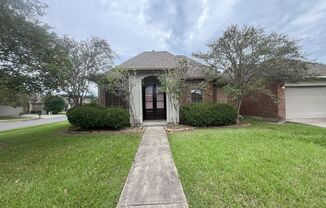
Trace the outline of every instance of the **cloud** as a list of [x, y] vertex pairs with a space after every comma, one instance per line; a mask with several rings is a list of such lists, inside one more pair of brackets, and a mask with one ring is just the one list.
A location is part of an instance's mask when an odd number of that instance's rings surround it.
[[206, 50], [205, 43], [221, 36], [226, 27], [231, 24], [248, 25], [259, 25], [265, 28], [267, 32], [281, 32], [287, 34], [292, 38], [302, 39], [301, 43], [311, 59], [326, 63], [326, 0], [272, 0], [268, 1], [254, 0], [140, 0], [99, 0], [95, 1], [81, 0], [45, 0], [49, 6], [48, 13], [44, 16], [44, 20], [54, 27], [55, 31], [60, 34], [68, 34], [78, 39], [86, 39], [95, 35], [107, 39], [113, 48], [120, 56], [117, 64], [145, 50], [168, 50], [177, 54], [191, 55], [193, 51]]

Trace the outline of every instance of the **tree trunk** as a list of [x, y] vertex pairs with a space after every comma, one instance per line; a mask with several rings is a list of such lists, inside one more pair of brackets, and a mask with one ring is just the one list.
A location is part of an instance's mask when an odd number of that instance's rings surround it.
[[240, 111], [243, 97], [242, 99], [242, 97], [238, 97], [237, 102], [237, 116], [236, 123], [239, 124], [240, 124], [240, 118], [241, 120], [240, 115]]

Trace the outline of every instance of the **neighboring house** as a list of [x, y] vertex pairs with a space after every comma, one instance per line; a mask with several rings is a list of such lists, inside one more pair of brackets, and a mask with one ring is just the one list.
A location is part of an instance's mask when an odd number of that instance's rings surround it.
[[14, 117], [18, 116], [22, 113], [24, 112], [24, 108], [20, 106], [16, 107], [14, 107], [7, 105], [0, 105], [0, 117]]
[[44, 108], [44, 104], [42, 98], [43, 97], [39, 94], [35, 94], [31, 96], [30, 97], [30, 98], [28, 102], [28, 110], [25, 112], [30, 113], [34, 113], [43, 112], [41, 113], [45, 114]]
[[37, 95], [30, 96], [26, 102], [20, 106], [12, 107], [14, 106], [4, 105], [0, 105], [0, 117], [15, 117], [25, 113], [35, 113], [41, 111], [43, 111], [43, 108], [44, 106], [40, 95], [37, 94]]
[[[160, 89], [160, 83], [156, 76], [164, 70], [177, 68], [180, 60], [185, 59], [191, 64], [187, 73], [186, 80], [189, 86], [184, 95], [183, 104], [198, 102], [227, 103], [229, 100], [222, 87], [209, 82], [205, 88], [199, 87], [201, 82], [207, 79], [207, 74], [201, 64], [185, 56], [175, 55], [165, 51], [150, 51], [144, 52], [128, 60], [120, 65], [120, 67], [134, 71], [133, 76], [129, 79], [133, 86], [131, 100], [133, 104], [135, 117], [138, 122], [142, 123], [147, 120], [165, 120], [170, 123], [175, 120], [179, 121], [179, 112], [174, 110], [169, 101], [167, 96]], [[263, 96], [249, 97], [245, 99], [241, 108], [241, 114], [284, 120], [284, 119], [312, 117], [326, 117], [326, 78], [320, 75], [318, 78], [308, 82], [296, 83], [267, 82], [267, 87], [273, 91], [279, 99], [277, 103], [267, 96]], [[128, 106], [122, 100], [111, 93], [109, 91], [99, 87], [99, 104], [103, 106]], [[326, 66], [318, 64], [311, 64], [309, 67], [311, 71], [326, 75]]]

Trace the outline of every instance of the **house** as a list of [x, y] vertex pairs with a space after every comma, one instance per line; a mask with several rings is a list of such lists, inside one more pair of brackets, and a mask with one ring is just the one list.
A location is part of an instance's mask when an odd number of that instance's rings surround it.
[[[186, 78], [189, 86], [184, 95], [183, 104], [195, 102], [202, 102], [225, 103], [230, 102], [222, 87], [209, 82], [205, 88], [199, 87], [199, 84], [209, 76], [201, 64], [188, 57], [179, 55], [174, 55], [166, 51], [146, 51], [128, 60], [120, 65], [120, 67], [135, 71], [130, 79], [133, 86], [130, 99], [134, 109], [134, 116], [139, 124], [147, 120], [165, 120], [168, 122], [179, 121], [179, 112], [172, 107], [168, 96], [160, 90], [160, 83], [156, 76], [164, 70], [177, 68], [180, 60], [185, 59], [190, 63]], [[265, 96], [247, 97], [244, 101], [241, 107], [241, 113], [244, 115], [258, 116], [282, 120], [303, 117], [326, 117], [326, 78], [326, 66], [318, 64], [310, 64], [309, 67], [311, 71], [317, 72], [322, 75], [310, 81], [297, 83], [284, 83], [273, 81], [266, 83], [267, 87], [272, 90], [279, 100], [277, 103], [270, 98]], [[103, 106], [127, 106], [126, 103], [105, 89], [99, 87], [99, 104]]]
[[28, 104], [28, 109], [24, 111], [28, 113], [34, 113], [43, 112], [44, 115], [46, 113], [44, 109], [44, 105], [41, 94], [37, 93], [37, 94], [32, 95], [29, 97]]
[[[130, 80], [132, 86], [133, 86], [131, 94], [133, 95], [130, 99], [134, 106], [134, 116], [138, 123], [142, 123], [147, 120], [165, 120], [168, 122], [179, 121], [179, 111], [175, 111], [168, 96], [160, 90], [160, 84], [157, 75], [164, 70], [177, 68], [180, 60], [186, 59], [190, 63], [191, 63], [186, 75], [187, 81], [193, 83], [194, 87], [195, 85], [206, 79], [206, 73], [199, 63], [187, 57], [178, 55], [174, 55], [166, 51], [147, 51], [149, 52], [144, 52], [128, 60], [119, 66], [123, 68], [132, 70], [136, 72]], [[204, 90], [195, 87], [189, 90], [184, 97], [185, 103], [202, 101], [207, 102], [217, 102], [214, 89], [212, 83]], [[107, 90], [99, 88], [99, 104], [103, 106], [112, 106], [119, 105], [126, 106], [126, 104], [120, 99], [113, 95]]]
[[0, 105], [0, 117], [17, 117], [22, 114], [27, 113], [36, 113], [40, 111], [44, 111], [43, 108], [44, 107], [42, 99], [40, 94], [36, 94], [29, 96], [24, 103], [23, 102], [20, 106]]
[[250, 96], [245, 99], [241, 107], [241, 114], [244, 115], [256, 116], [281, 120], [292, 120], [304, 118], [319, 118], [326, 117], [326, 65], [315, 63], [308, 63], [307, 65], [309, 72], [316, 75], [310, 79], [305, 81], [296, 83], [272, 81], [266, 83], [266, 87], [272, 91], [276, 95], [278, 102], [273, 101], [270, 97], [262, 95], [260, 96]]
[[16, 117], [23, 113], [24, 112], [24, 108], [20, 106], [14, 107], [7, 105], [0, 105], [0, 117]]

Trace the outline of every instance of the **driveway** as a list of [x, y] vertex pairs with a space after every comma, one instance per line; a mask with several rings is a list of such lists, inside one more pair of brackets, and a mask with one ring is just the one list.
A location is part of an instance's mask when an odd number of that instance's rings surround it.
[[287, 121], [297, 123], [310, 125], [315, 126], [326, 128], [326, 117], [321, 117], [323, 118], [309, 118], [293, 119]]
[[24, 121], [20, 121], [6, 122], [0, 123], [0, 131], [10, 130], [13, 129], [26, 127], [40, 125], [48, 124], [53, 123], [65, 121], [67, 120], [67, 117], [64, 115], [56, 115], [54, 116], [44, 116], [44, 117], [40, 119]]

